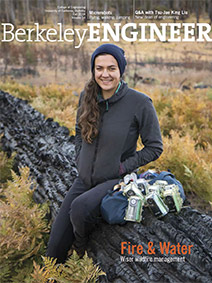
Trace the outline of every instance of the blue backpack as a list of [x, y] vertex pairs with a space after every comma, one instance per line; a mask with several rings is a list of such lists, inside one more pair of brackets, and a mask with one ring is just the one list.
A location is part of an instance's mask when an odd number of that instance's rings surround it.
[[107, 223], [112, 224], [124, 224], [127, 222], [124, 220], [125, 214], [125, 212], [128, 205], [128, 201], [126, 196], [124, 196], [122, 191], [115, 190], [113, 191], [108, 191], [107, 195], [102, 199], [101, 208], [101, 214], [103, 218]]

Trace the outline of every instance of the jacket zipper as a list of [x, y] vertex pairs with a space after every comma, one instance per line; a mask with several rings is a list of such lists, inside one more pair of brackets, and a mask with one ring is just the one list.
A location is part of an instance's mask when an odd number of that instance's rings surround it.
[[103, 112], [100, 123], [99, 131], [95, 147], [94, 156], [92, 164], [91, 177], [91, 186], [93, 186], [94, 185], [93, 180], [94, 167], [96, 159], [98, 148], [99, 142], [101, 131], [102, 126], [103, 122], [104, 115], [107, 110], [108, 112], [108, 103], [106, 100], [106, 111]]

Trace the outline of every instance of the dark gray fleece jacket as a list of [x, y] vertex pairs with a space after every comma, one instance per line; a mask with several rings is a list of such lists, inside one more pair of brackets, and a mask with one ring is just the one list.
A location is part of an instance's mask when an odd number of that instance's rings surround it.
[[[121, 87], [112, 97], [106, 100], [100, 97], [98, 101], [100, 112], [100, 122], [98, 135], [94, 140], [92, 144], [89, 144], [82, 139], [80, 129], [78, 126], [79, 109], [76, 122], [76, 135], [75, 139], [76, 149], [76, 160], [79, 176], [87, 186], [91, 187], [111, 179], [120, 178], [125, 174], [130, 173], [139, 167], [157, 159], [163, 151], [163, 147], [160, 129], [155, 109], [150, 98], [146, 95], [128, 87], [126, 83], [122, 81]], [[136, 151], [137, 141], [140, 134], [144, 147], [140, 151]], [[80, 107], [84, 91], [80, 96], [79, 105]]]

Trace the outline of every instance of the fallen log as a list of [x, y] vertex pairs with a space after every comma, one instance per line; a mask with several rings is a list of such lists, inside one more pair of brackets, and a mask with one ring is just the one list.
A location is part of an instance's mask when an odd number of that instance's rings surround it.
[[[184, 207], [178, 215], [170, 213], [161, 219], [157, 219], [145, 208], [144, 213], [144, 219], [141, 224], [135, 223], [128, 223], [124, 225], [109, 225], [103, 222], [91, 234], [88, 247], [88, 253], [101, 268], [108, 274], [100, 278], [99, 282], [113, 282], [117, 283], [126, 282], [205, 282], [212, 282], [212, 218], [190, 207]], [[60, 126], [51, 119], [47, 119], [40, 113], [31, 107], [27, 102], [0, 90], [0, 131], [3, 135], [2, 140], [3, 150], [10, 154], [15, 151], [16, 155], [15, 161], [17, 166], [28, 166], [33, 177], [37, 182], [37, 187], [34, 196], [34, 200], [41, 203], [48, 200], [50, 204], [52, 220], [54, 219], [67, 191], [71, 186], [78, 173], [75, 162], [75, 154], [74, 137], [69, 135], [68, 129]]]
[[10, 154], [14, 151], [16, 152], [15, 162], [19, 167], [24, 166], [28, 166], [32, 175], [38, 183], [34, 196], [35, 200], [41, 203], [49, 199], [50, 203], [53, 220], [54, 219], [66, 193], [72, 184], [78, 173], [75, 164], [75, 154], [74, 137], [69, 135], [69, 130], [65, 127], [60, 127], [58, 123], [53, 121], [53, 119], [45, 119], [44, 115], [43, 115], [31, 107], [27, 102], [27, 101], [16, 98], [4, 92], [0, 92], [0, 132], [4, 133], [2, 140], [3, 150]]

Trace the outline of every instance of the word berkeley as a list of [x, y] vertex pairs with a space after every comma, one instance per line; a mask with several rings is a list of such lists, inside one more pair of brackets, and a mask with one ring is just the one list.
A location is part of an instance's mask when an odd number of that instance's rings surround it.
[[15, 30], [14, 25], [10, 23], [2, 23], [3, 32], [2, 42], [10, 42], [14, 40], [21, 42], [75, 42], [76, 40], [75, 48], [79, 48], [85, 39], [89, 42], [107, 42], [111, 39], [116, 42], [118, 42], [122, 39], [128, 42], [141, 41], [143, 42], [148, 41], [153, 42], [157, 40], [162, 41], [177, 42], [181, 41], [188, 42], [198, 41], [196, 42], [212, 41], [212, 38], [208, 35], [211, 31], [211, 25], [204, 23], [160, 23], [159, 27], [154, 23], [129, 23], [122, 25], [119, 23], [114, 23], [112, 27], [109, 23], [88, 23], [86, 28], [81, 29], [77, 28], [70, 28], [64, 29], [61, 23], [57, 23], [57, 29], [53, 28], [43, 28], [39, 29], [39, 23], [34, 23], [34, 28], [19, 28]]

